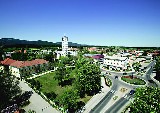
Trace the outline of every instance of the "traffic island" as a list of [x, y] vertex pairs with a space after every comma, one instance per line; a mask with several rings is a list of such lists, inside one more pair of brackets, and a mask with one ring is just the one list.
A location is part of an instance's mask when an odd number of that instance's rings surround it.
[[130, 84], [139, 85], [145, 85], [147, 83], [145, 81], [139, 78], [135, 77], [128, 76], [125, 76], [121, 77], [121, 81], [122, 79], [125, 83], [126, 82]]
[[118, 97], [118, 96], [116, 96], [112, 98], [114, 99], [112, 100], [116, 100]]
[[104, 78], [106, 86], [110, 86], [108, 87], [112, 86], [112, 82], [111, 79], [105, 76], [104, 77]]
[[127, 90], [128, 89], [123, 87], [119, 90], [122, 92], [126, 92]]

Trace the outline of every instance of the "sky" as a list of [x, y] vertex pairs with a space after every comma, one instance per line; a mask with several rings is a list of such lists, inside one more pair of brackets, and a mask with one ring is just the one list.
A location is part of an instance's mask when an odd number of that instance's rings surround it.
[[54, 42], [60, 42], [63, 35], [69, 36], [69, 41], [82, 44], [98, 45], [105, 46], [126, 46], [133, 47], [131, 46], [146, 47], [160, 47], [160, 0], [0, 0], [0, 38], [13, 38], [27, 40], [34, 40], [32, 41], [40, 40]]

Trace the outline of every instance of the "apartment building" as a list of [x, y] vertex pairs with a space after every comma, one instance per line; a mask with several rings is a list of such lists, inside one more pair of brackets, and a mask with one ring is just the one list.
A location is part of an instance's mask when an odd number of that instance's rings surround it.
[[103, 61], [104, 66], [105, 66], [109, 69], [118, 70], [122, 70], [122, 71], [127, 69], [127, 66], [129, 66], [129, 59], [127, 57], [123, 57], [111, 56], [105, 56], [104, 59], [104, 63]]

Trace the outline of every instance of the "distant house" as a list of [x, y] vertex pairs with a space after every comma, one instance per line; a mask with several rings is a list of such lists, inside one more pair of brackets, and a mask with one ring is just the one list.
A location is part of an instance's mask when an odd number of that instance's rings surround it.
[[95, 62], [100, 62], [98, 63], [103, 64], [104, 55], [98, 54], [84, 54], [84, 57], [91, 58], [93, 58]]
[[98, 63], [103, 64], [104, 60], [104, 55], [98, 54], [97, 55], [93, 55], [92, 58], [93, 58], [95, 62], [100, 62]]
[[96, 51], [98, 49], [95, 47], [90, 47], [92, 48], [88, 48], [88, 51], [92, 52], [90, 51]]
[[136, 56], [141, 56], [144, 52], [145, 51], [135, 51]]
[[1, 63], [3, 66], [3, 71], [7, 71], [11, 73], [11, 74], [16, 76], [17, 77], [22, 77], [33, 74], [34, 73], [39, 73], [39, 72], [47, 70], [49, 66], [48, 63], [49, 62], [43, 59], [37, 59], [30, 61], [19, 61], [8, 58], [3, 61], [1, 61]]
[[111, 68], [109, 69], [120, 70], [126, 70], [129, 63], [129, 59], [127, 57], [123, 57], [111, 56], [105, 56], [104, 59], [104, 66], [108, 67], [108, 69]]

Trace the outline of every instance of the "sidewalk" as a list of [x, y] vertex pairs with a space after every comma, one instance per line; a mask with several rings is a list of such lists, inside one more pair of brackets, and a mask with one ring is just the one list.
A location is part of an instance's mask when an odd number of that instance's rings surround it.
[[105, 81], [103, 77], [101, 77], [101, 81], [103, 88], [102, 87], [102, 92], [95, 95], [89, 100], [85, 106], [85, 111], [82, 113], [89, 113], [91, 110], [92, 109], [103, 99], [105, 95], [109, 92], [110, 88], [105, 85]]
[[26, 84], [24, 80], [19, 82], [21, 83], [19, 84], [23, 92], [24, 91], [32, 91], [33, 93], [29, 100], [31, 102], [28, 106], [24, 107], [24, 108], [28, 113], [29, 109], [36, 111], [36, 113], [61, 113], [54, 108], [47, 102], [38, 94], [31, 88], [27, 85], [29, 84]]
[[32, 79], [43, 75], [54, 71], [56, 70], [51, 70], [37, 75], [35, 74], [31, 74], [34, 76], [26, 79]]

